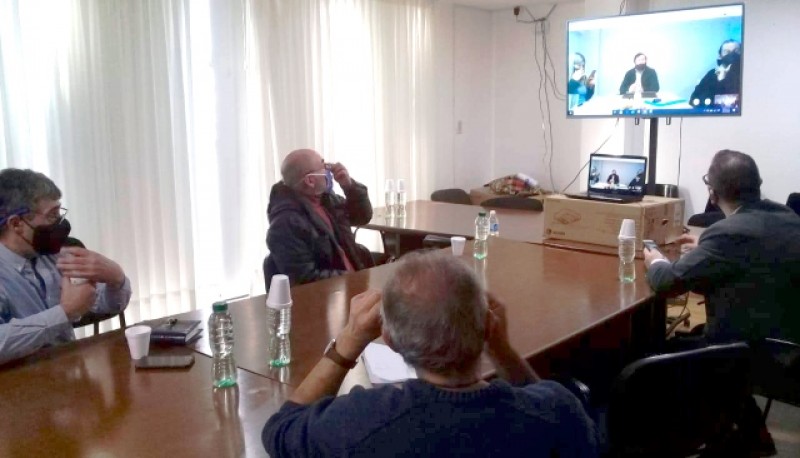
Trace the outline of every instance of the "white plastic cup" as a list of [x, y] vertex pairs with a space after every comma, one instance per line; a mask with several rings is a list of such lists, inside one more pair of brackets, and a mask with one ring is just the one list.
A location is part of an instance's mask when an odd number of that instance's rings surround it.
[[137, 360], [148, 355], [149, 351], [151, 330], [150, 326], [138, 325], [129, 328], [125, 330], [125, 334], [128, 344], [132, 360]]
[[636, 234], [635, 221], [632, 219], [623, 219], [620, 229], [619, 238], [636, 238]]
[[275, 309], [279, 309], [291, 306], [292, 302], [290, 290], [290, 284], [288, 276], [283, 274], [276, 274], [271, 277], [270, 287], [267, 299], [267, 305]]
[[397, 179], [396, 186], [397, 193], [398, 192], [404, 192], [406, 191], [405, 187], [405, 183], [404, 179]]
[[395, 191], [395, 187], [394, 182], [392, 179], [386, 179], [385, 186], [385, 192], [393, 192]]
[[452, 252], [454, 256], [462, 256], [466, 242], [466, 238], [462, 236], [451, 236], [451, 246]]

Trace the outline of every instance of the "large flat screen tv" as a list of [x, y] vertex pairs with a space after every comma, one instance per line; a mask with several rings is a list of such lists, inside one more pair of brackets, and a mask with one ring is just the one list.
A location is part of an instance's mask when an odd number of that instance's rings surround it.
[[644, 117], [719, 116], [741, 115], [742, 102], [742, 65], [744, 26], [744, 4], [735, 4], [591, 19], [570, 20], [567, 25], [567, 69], [568, 85], [566, 106], [568, 118], [597, 117]]

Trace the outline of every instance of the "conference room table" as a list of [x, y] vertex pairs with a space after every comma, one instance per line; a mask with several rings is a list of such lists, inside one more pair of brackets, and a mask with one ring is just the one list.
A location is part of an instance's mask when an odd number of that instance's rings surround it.
[[[551, 373], [551, 363], [557, 360], [564, 363], [582, 349], [588, 356], [597, 345], [611, 348], [653, 345], [652, 322], [661, 319], [657, 307], [652, 307], [654, 296], [645, 279], [642, 264], [636, 265], [637, 280], [623, 285], [618, 281], [616, 257], [518, 242], [492, 237], [489, 241], [489, 256], [484, 260], [476, 260], [472, 255], [472, 244], [468, 242], [464, 253], [459, 259], [473, 269], [489, 290], [498, 296], [506, 305], [510, 343], [544, 375]], [[288, 368], [275, 369], [268, 366], [265, 295], [232, 302], [229, 309], [233, 317], [236, 339], [235, 358], [240, 368], [296, 387], [320, 359], [326, 346], [347, 323], [350, 298], [370, 288], [381, 289], [393, 274], [397, 264], [392, 263], [292, 288], [292, 330], [291, 334], [292, 362]], [[209, 306], [180, 315], [176, 318], [206, 320], [211, 312]], [[210, 356], [208, 341], [205, 334], [192, 348]], [[483, 363], [484, 376], [491, 376], [494, 370], [487, 360]]]
[[179, 370], [137, 370], [131, 359], [123, 332], [118, 330], [56, 347], [44, 349], [28, 357], [0, 366], [0, 457], [168, 457], [211, 456], [216, 457], [267, 456], [260, 440], [260, 432], [267, 419], [277, 411], [292, 391], [292, 387], [243, 370], [238, 370], [238, 387], [225, 389], [213, 389], [211, 381], [211, 358], [183, 347], [151, 348], [151, 354], [195, 354], [195, 363], [191, 368]]

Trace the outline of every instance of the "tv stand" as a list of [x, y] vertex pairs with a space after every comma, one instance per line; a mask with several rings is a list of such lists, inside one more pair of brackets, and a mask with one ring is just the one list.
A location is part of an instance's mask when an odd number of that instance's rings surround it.
[[647, 195], [656, 195], [656, 170], [658, 139], [658, 118], [652, 117], [654, 118], [649, 118], [650, 123], [649, 138], [648, 169], [646, 192]]

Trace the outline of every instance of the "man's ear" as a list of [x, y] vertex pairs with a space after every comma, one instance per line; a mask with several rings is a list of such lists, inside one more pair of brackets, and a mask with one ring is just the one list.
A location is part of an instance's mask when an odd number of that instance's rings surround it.
[[709, 202], [714, 205], [718, 207], [719, 198], [717, 194], [716, 194], [714, 190], [709, 188]]

